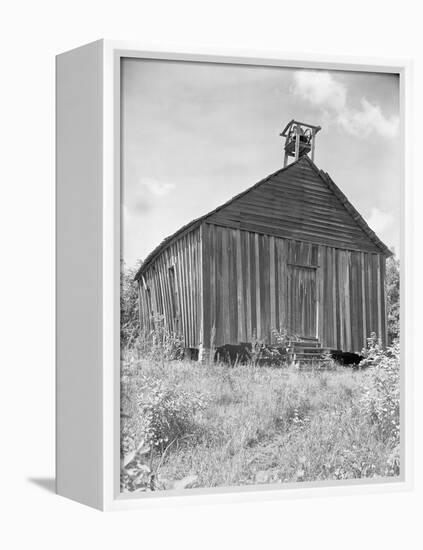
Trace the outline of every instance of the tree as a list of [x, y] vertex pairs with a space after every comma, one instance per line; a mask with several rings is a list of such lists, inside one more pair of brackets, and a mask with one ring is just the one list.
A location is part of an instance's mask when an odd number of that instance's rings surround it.
[[386, 272], [385, 285], [387, 301], [387, 312], [388, 334], [389, 343], [400, 336], [400, 266], [399, 259], [394, 255], [388, 258], [386, 264]]
[[121, 261], [120, 297], [120, 329], [121, 349], [123, 349], [132, 343], [139, 337], [140, 329], [138, 295], [138, 287], [134, 277], [142, 262], [140, 260], [132, 267], [128, 267], [122, 259]]

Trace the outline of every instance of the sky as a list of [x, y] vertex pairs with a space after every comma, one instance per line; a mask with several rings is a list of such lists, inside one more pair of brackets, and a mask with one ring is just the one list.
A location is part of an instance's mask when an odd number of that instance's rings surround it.
[[302, 70], [284, 68], [134, 59], [122, 60], [122, 257], [130, 267], [146, 257], [164, 238], [195, 218], [207, 213], [265, 177], [283, 167], [283, 139], [279, 134], [291, 118], [322, 127], [316, 138], [315, 164], [327, 172], [385, 244], [399, 252], [400, 230], [400, 192], [401, 172], [399, 118], [399, 80], [397, 75], [340, 71]]

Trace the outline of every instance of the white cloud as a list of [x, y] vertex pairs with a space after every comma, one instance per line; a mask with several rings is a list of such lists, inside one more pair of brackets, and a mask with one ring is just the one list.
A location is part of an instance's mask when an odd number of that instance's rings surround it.
[[369, 216], [366, 220], [368, 224], [376, 233], [383, 232], [388, 226], [392, 224], [394, 220], [394, 216], [388, 212], [384, 212], [375, 207], [373, 207]]
[[322, 71], [295, 71], [294, 76], [294, 83], [291, 88], [291, 92], [315, 106], [319, 107], [347, 132], [358, 137], [366, 137], [374, 132], [383, 137], [389, 138], [395, 136], [398, 130], [399, 120], [395, 115], [388, 118], [384, 116], [379, 105], [373, 105], [364, 97], [360, 100], [361, 109], [355, 109], [348, 105], [348, 98], [347, 87], [342, 83], [334, 79], [330, 73]]
[[148, 178], [144, 178], [141, 183], [141, 186], [149, 190], [151, 194], [160, 197], [166, 195], [175, 188], [174, 184], [169, 182], [165, 182], [153, 179]]
[[377, 105], [373, 105], [365, 98], [361, 98], [361, 105], [362, 109], [359, 111], [352, 111], [346, 114], [348, 115], [345, 120], [340, 118], [340, 122], [344, 127], [349, 129], [352, 134], [359, 136], [368, 135], [373, 131], [384, 137], [390, 138], [395, 136], [398, 130], [399, 121], [397, 117], [386, 118], [382, 113], [380, 107]]
[[346, 102], [346, 87], [342, 84], [334, 80], [332, 76], [327, 72], [319, 71], [296, 71], [294, 74], [294, 84], [292, 91], [304, 99], [315, 105], [328, 109], [333, 109], [336, 111], [341, 111], [345, 108]]

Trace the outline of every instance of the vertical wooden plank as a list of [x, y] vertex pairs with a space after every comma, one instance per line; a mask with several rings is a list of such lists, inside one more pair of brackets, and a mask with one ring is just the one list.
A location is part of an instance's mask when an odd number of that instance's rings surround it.
[[185, 247], [182, 238], [178, 243], [178, 251], [179, 261], [181, 268], [181, 293], [183, 297], [184, 307], [184, 343], [185, 347], [189, 347], [189, 306], [188, 285], [186, 265]]
[[379, 338], [378, 300], [378, 279], [377, 258], [377, 254], [372, 254], [371, 257], [372, 286], [372, 304], [373, 330]]
[[343, 321], [344, 314], [343, 309], [343, 301], [344, 295], [343, 290], [343, 278], [342, 259], [342, 255], [340, 249], [334, 249], [336, 260], [336, 294], [337, 316], [337, 327], [339, 343], [338, 346], [340, 350], [345, 350], [344, 328]]
[[315, 260], [317, 265], [319, 266], [316, 271], [317, 284], [316, 301], [317, 318], [316, 321], [316, 336], [322, 343], [324, 339], [324, 317], [323, 313], [324, 295], [324, 268], [326, 260], [326, 247], [320, 245], [317, 247], [317, 258], [311, 260], [313, 261]]
[[324, 284], [326, 289], [325, 296], [327, 296], [327, 305], [325, 304], [324, 328], [326, 332], [327, 345], [333, 348], [337, 349], [337, 330], [336, 307], [336, 267], [334, 259], [334, 249], [330, 247], [325, 247], [326, 262], [325, 263], [325, 279]]
[[192, 260], [192, 269], [193, 273], [192, 280], [192, 290], [193, 316], [193, 347], [197, 349], [199, 340], [198, 333], [198, 311], [197, 296], [199, 283], [198, 278], [198, 265], [197, 242], [197, 231], [191, 232]]
[[278, 304], [279, 312], [279, 327], [278, 327], [280, 331], [287, 328], [286, 323], [286, 306], [287, 286], [286, 263], [286, 252], [287, 248], [286, 244], [286, 240], [282, 239], [277, 239], [278, 253], [278, 266], [279, 276], [278, 280], [279, 284], [279, 300]]
[[259, 235], [254, 233], [255, 258], [255, 283], [256, 306], [256, 319], [257, 339], [262, 340], [261, 315], [261, 304], [260, 281], [260, 264], [259, 241]]
[[199, 341], [198, 324], [198, 317], [199, 313], [197, 295], [198, 297], [199, 282], [199, 278], [198, 261], [199, 263], [197, 240], [198, 230], [191, 233], [192, 237], [192, 242], [193, 282], [192, 294], [193, 306], [193, 347], [198, 348]]
[[356, 307], [357, 325], [357, 331], [356, 340], [357, 352], [361, 351], [362, 347], [363, 322], [362, 309], [362, 295], [361, 272], [362, 269], [361, 264], [361, 253], [356, 251], [356, 295], [357, 297], [355, 307]]
[[292, 307], [291, 306], [293, 300], [292, 291], [293, 286], [292, 283], [292, 267], [293, 266], [289, 265], [292, 261], [293, 242], [289, 240], [286, 241], [287, 245], [287, 256], [286, 275], [287, 279], [286, 296], [286, 308], [287, 328], [289, 333], [293, 333], [294, 328], [293, 325]]
[[184, 266], [184, 260], [182, 252], [182, 244], [180, 240], [176, 242], [177, 257], [177, 261], [179, 268], [179, 295], [181, 296], [181, 300], [183, 312], [182, 317], [182, 326], [184, 346], [188, 347], [187, 331], [188, 329], [187, 307], [186, 292], [185, 271]]
[[346, 282], [346, 265], [344, 251], [342, 250], [338, 250], [339, 260], [339, 280], [340, 302], [340, 309], [338, 310], [340, 314], [340, 324], [342, 328], [342, 338], [343, 344], [342, 348], [344, 352], [348, 350], [348, 343], [346, 331], [346, 308], [345, 310], [346, 292], [345, 284]]
[[[209, 318], [209, 322], [210, 338], [212, 333], [214, 332], [216, 340], [216, 293], [216, 261], [217, 256], [216, 245], [216, 235], [215, 226], [209, 224], [209, 248], [208, 253], [210, 256], [210, 301]], [[208, 312], [206, 309], [206, 315]], [[212, 343], [210, 340], [210, 346]]]
[[[196, 247], [196, 282], [196, 331], [197, 334], [196, 339], [196, 347], [200, 346], [204, 347], [204, 327], [203, 323], [204, 319], [203, 306], [203, 262], [202, 251], [203, 253], [202, 244], [202, 231], [201, 226], [197, 232], [195, 241]], [[210, 280], [208, 276], [208, 285]], [[210, 296], [209, 289], [208, 289], [208, 293]]]
[[262, 297], [262, 329], [266, 343], [270, 343], [270, 334], [271, 330], [270, 323], [270, 251], [269, 249], [270, 237], [266, 235], [262, 235], [262, 262], [261, 269], [263, 274]]
[[279, 260], [278, 256], [279, 254], [277, 242], [278, 240], [276, 237], [274, 240], [274, 261], [275, 293], [274, 299], [275, 301], [275, 330], [279, 330], [280, 323], [279, 312], [279, 278], [280, 274], [279, 269]]
[[191, 261], [191, 257], [189, 247], [187, 240], [187, 235], [181, 239], [183, 248], [183, 260], [185, 273], [186, 287], [187, 308], [188, 312], [187, 321], [187, 346], [192, 348], [192, 301], [191, 290], [192, 286], [191, 279], [192, 274]]
[[362, 327], [362, 334], [361, 347], [364, 348], [366, 344], [367, 332], [366, 307], [367, 298], [366, 293], [366, 274], [365, 255], [362, 251], [360, 254], [361, 258], [360, 268], [361, 282], [361, 305]]
[[257, 338], [257, 315], [256, 282], [256, 264], [255, 241], [255, 234], [249, 232], [250, 261], [251, 267], [250, 266], [251, 283], [250, 287], [251, 297], [251, 322], [252, 334], [253, 338]]
[[[276, 296], [275, 273], [275, 240], [272, 235], [269, 239], [269, 279], [270, 301], [270, 330], [271, 332], [277, 328], [276, 321]], [[272, 334], [270, 334], [270, 343], [272, 343]]]
[[168, 326], [168, 317], [166, 314], [165, 296], [163, 271], [164, 267], [163, 260], [162, 256], [157, 263], [157, 275], [159, 284], [160, 306], [160, 311], [163, 316], [165, 326], [169, 327]]
[[377, 286], [377, 310], [378, 326], [378, 330], [377, 334], [380, 339], [383, 340], [382, 314], [382, 292], [381, 277], [380, 260], [380, 256], [376, 254], [376, 264]]
[[236, 248], [236, 262], [237, 284], [237, 342], [245, 342], [246, 338], [244, 304], [244, 277], [242, 257], [243, 253], [243, 249], [241, 245], [241, 234], [240, 230], [235, 230]]
[[248, 335], [247, 307], [247, 284], [246, 280], [247, 274], [247, 253], [246, 240], [247, 232], [239, 230], [240, 238], [241, 258], [242, 280], [242, 289], [241, 296], [242, 294], [243, 316], [242, 322], [243, 330], [243, 342], [249, 342]]
[[184, 346], [188, 346], [186, 335], [188, 325], [187, 318], [187, 307], [185, 290], [186, 284], [185, 285], [184, 268], [184, 262], [182, 254], [182, 245], [180, 241], [178, 241], [174, 244], [176, 250], [177, 262], [179, 273], [178, 282], [179, 280], [179, 286], [178, 291], [181, 298], [182, 310], [182, 317], [181, 321]]
[[229, 339], [228, 343], [237, 344], [238, 332], [238, 316], [237, 293], [238, 280], [237, 278], [236, 237], [235, 232], [237, 231], [233, 229], [227, 229], [228, 237], [228, 267], [229, 279], [228, 283], [229, 289]]
[[220, 346], [224, 344], [224, 323], [223, 300], [223, 261], [224, 263], [223, 254], [223, 229], [220, 227], [215, 227], [216, 245], [216, 347]]
[[335, 249], [329, 247], [325, 247], [325, 256], [326, 254], [324, 282], [326, 290], [325, 295], [327, 298], [327, 304], [324, 305], [325, 312], [324, 321], [324, 328], [326, 335], [326, 345], [336, 348], [338, 347], [337, 339], [336, 296], [336, 274], [335, 253]]
[[351, 339], [352, 335], [351, 324], [350, 296], [350, 289], [351, 267], [351, 255], [350, 251], [344, 251], [343, 254], [344, 255], [345, 283], [344, 290], [345, 288], [345, 298], [344, 302], [345, 314], [345, 327], [346, 341], [347, 351], [352, 351], [352, 344]]
[[371, 302], [371, 286], [370, 263], [370, 256], [369, 252], [364, 254], [365, 266], [365, 275], [366, 297], [366, 343], [368, 338], [369, 338], [372, 331]]
[[197, 296], [199, 296], [198, 305], [198, 317], [199, 321], [198, 332], [198, 346], [206, 349], [210, 349], [210, 295], [210, 282], [211, 278], [210, 267], [210, 248], [209, 225], [204, 223], [200, 226], [199, 233], [199, 242], [197, 243], [198, 253], [198, 266], [197, 275], [199, 279], [198, 283]]
[[151, 270], [151, 289], [152, 307], [154, 315], [156, 317], [159, 312], [158, 313], [157, 286], [156, 275], [154, 267]]
[[191, 303], [191, 347], [194, 348], [196, 343], [195, 340], [196, 315], [195, 308], [196, 303], [195, 298], [195, 287], [196, 283], [195, 278], [196, 273], [195, 266], [195, 245], [193, 232], [187, 233], [188, 248], [189, 260], [190, 282], [190, 290], [189, 288]]
[[357, 262], [358, 252], [349, 251], [350, 261], [349, 267], [350, 277], [350, 297], [349, 301], [350, 305], [350, 320], [351, 342], [351, 351], [355, 352], [359, 351], [358, 346], [358, 310], [357, 306], [358, 302], [357, 285], [357, 276], [358, 272], [357, 267]]
[[138, 300], [138, 314], [139, 322], [141, 329], [142, 330], [144, 326], [144, 307], [142, 293], [141, 286], [141, 282], [140, 278], [137, 282]]
[[168, 300], [168, 295], [167, 290], [169, 278], [169, 268], [165, 251], [158, 260], [159, 270], [159, 274], [161, 281], [163, 310], [165, 322], [169, 330], [173, 331], [173, 320], [172, 309], [170, 304]]
[[311, 247], [311, 265], [320, 265], [319, 262], [319, 249], [323, 248], [322, 245], [318, 245], [314, 244]]
[[287, 298], [286, 305], [287, 325], [287, 329], [291, 335], [294, 332], [293, 319], [292, 309], [291, 305], [293, 300], [292, 291], [293, 287], [292, 280], [293, 275], [292, 270], [292, 266], [288, 264], [287, 267]]
[[332, 310], [332, 344], [335, 348], [339, 349], [339, 339], [340, 341], [338, 330], [337, 302], [337, 275], [336, 254], [334, 248], [330, 248], [331, 253], [330, 258], [330, 262], [327, 267], [331, 272], [331, 287], [328, 289], [332, 296], [331, 298]]
[[382, 341], [385, 347], [388, 343], [387, 325], [386, 310], [386, 290], [385, 286], [386, 270], [386, 258], [382, 255], [379, 256], [380, 262], [381, 286], [381, 300], [382, 332]]
[[250, 249], [250, 233], [244, 231], [246, 265], [245, 276], [246, 298], [246, 338], [248, 342], [252, 341], [253, 332], [252, 321], [251, 296], [251, 272]]
[[230, 342], [230, 310], [229, 303], [230, 305], [229, 286], [229, 268], [228, 235], [228, 230], [225, 228], [222, 229], [222, 280], [221, 295], [223, 314], [223, 343], [226, 344]]

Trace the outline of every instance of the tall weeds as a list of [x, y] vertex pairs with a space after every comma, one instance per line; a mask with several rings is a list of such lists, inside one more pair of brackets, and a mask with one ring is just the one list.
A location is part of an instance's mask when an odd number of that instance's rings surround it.
[[122, 491], [143, 491], [169, 489], [184, 486], [208, 487], [228, 485], [390, 476], [399, 475], [399, 348], [397, 344], [385, 352], [375, 344], [370, 344], [366, 352], [366, 370], [356, 371], [331, 365], [332, 371], [302, 372], [290, 367], [278, 368], [260, 366], [253, 361], [245, 365], [231, 366], [210, 361], [202, 363], [174, 359], [174, 346], [169, 346], [167, 337], [160, 340], [164, 345], [163, 352], [159, 358], [158, 348], [147, 357], [128, 350], [122, 363]]

